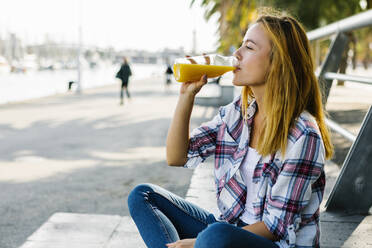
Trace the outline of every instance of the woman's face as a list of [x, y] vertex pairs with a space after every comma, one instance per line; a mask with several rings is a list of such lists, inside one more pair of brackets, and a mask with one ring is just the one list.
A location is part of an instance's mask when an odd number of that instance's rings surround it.
[[256, 23], [247, 30], [243, 42], [240, 48], [234, 52], [234, 56], [238, 59], [238, 68], [234, 72], [233, 84], [237, 86], [256, 86], [264, 84], [266, 75], [270, 66], [270, 62], [271, 44], [269, 38], [264, 29], [260, 23]]

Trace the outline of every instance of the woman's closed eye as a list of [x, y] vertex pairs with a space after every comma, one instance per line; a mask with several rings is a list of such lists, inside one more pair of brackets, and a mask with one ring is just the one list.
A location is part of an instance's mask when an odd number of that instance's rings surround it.
[[246, 46], [247, 49], [252, 50], [253, 50], [253, 48], [249, 46]]

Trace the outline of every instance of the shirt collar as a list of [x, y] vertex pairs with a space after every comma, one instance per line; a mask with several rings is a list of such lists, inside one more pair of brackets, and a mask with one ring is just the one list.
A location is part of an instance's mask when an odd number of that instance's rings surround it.
[[250, 121], [251, 121], [251, 120], [253, 117], [257, 109], [257, 104], [255, 99], [253, 99], [251, 103], [248, 105], [247, 110], [247, 120]]

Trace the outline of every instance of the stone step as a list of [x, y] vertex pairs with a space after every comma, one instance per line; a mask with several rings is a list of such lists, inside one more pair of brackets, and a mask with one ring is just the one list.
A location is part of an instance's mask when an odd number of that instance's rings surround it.
[[372, 215], [365, 216], [359, 215], [349, 215], [332, 213], [326, 212], [322, 212], [320, 217], [321, 231], [322, 232], [321, 239], [321, 247], [324, 248], [344, 247], [345, 248], [372, 248]]
[[114, 248], [133, 247], [144, 248], [146, 247], [141, 238], [133, 221], [129, 216], [107, 215], [88, 214], [66, 213], [55, 213], [36, 231], [34, 232], [20, 248], [79, 248]]
[[219, 216], [219, 211], [216, 202], [215, 189], [213, 175], [213, 162], [206, 162], [194, 169], [193, 175], [191, 179], [189, 188], [186, 194], [185, 199], [205, 209], [214, 214], [216, 218]]

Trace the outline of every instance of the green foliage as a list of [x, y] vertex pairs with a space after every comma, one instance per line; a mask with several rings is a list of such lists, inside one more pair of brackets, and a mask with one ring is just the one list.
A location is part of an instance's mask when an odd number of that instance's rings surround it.
[[355, 14], [362, 11], [362, 10], [359, 4], [359, 0], [335, 1], [333, 0], [314, 0], [310, 1], [306, 0], [274, 0], [273, 4], [275, 7], [287, 10], [291, 13], [304, 25], [307, 30], [311, 30], [339, 20]]
[[[202, 0], [201, 6], [205, 8], [205, 17], [207, 20], [214, 15], [219, 15], [218, 21], [219, 27], [218, 31], [220, 36], [218, 51], [224, 54], [229, 54], [231, 45], [238, 48], [250, 23], [255, 19], [256, 8], [261, 5], [268, 6], [272, 6], [288, 12], [296, 18], [305, 26], [306, 30], [311, 30], [328, 24], [355, 14], [361, 12], [362, 10], [359, 4], [359, 0], [340, 0], [338, 1], [332, 0], [260, 0]], [[372, 0], [367, 0], [367, 8], [371, 8]], [[195, 2], [195, 0], [191, 0], [191, 7]]]

